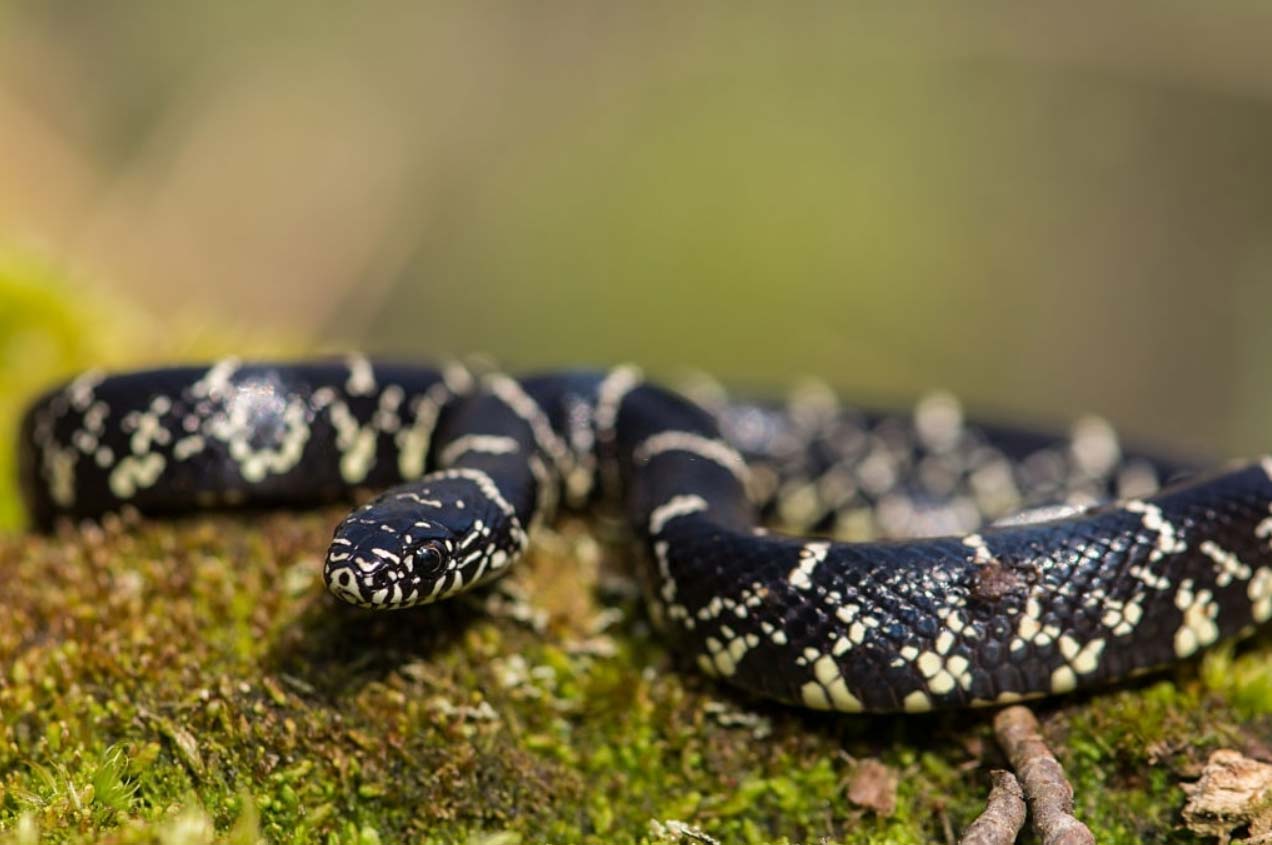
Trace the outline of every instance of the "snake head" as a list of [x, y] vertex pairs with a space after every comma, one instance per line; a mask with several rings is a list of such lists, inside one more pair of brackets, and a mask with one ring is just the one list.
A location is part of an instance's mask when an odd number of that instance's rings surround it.
[[351, 514], [337, 528], [328, 553], [324, 575], [328, 590], [350, 604], [379, 609], [402, 608], [441, 600], [497, 578], [524, 549], [527, 538], [518, 519], [485, 474], [455, 469], [392, 489]]
[[440, 598], [438, 586], [452, 566], [457, 541], [450, 528], [440, 522], [425, 518], [420, 513], [389, 497], [382, 497], [355, 511], [337, 527], [325, 562], [324, 577], [328, 591], [350, 604], [379, 609], [403, 608]]

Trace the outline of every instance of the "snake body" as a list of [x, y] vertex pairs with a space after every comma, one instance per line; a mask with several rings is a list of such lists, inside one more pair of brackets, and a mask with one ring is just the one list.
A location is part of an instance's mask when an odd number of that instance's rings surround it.
[[[324, 567], [327, 586], [339, 599], [368, 608], [401, 608], [443, 599], [500, 577], [524, 552], [534, 531], [558, 510], [603, 499], [620, 504], [646, 553], [642, 574], [652, 620], [702, 671], [760, 696], [820, 710], [880, 712], [988, 705], [1115, 681], [1191, 655], [1223, 637], [1246, 634], [1272, 616], [1272, 459], [1158, 488], [1181, 467], [1122, 451], [1108, 426], [1087, 420], [1069, 438], [967, 424], [949, 397], [930, 398], [909, 415], [871, 415], [838, 408], [815, 393], [787, 406], [725, 401], [707, 390], [696, 401], [643, 380], [633, 368], [524, 377], [376, 363], [355, 358], [318, 363], [223, 363], [112, 375], [86, 374], [36, 400], [23, 421], [19, 452], [23, 491], [36, 526], [132, 507], [151, 515], [227, 506], [299, 506], [348, 497], [357, 489], [383, 490], [337, 526]], [[784, 527], [857, 538], [853, 543], [767, 532], [760, 517]]]

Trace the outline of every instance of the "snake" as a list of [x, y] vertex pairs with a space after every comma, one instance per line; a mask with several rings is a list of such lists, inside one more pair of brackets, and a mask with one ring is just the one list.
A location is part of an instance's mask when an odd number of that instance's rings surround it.
[[227, 508], [308, 507], [322, 502], [361, 501], [336, 527], [322, 568], [329, 593], [349, 604], [388, 611], [440, 601], [497, 580], [524, 555], [534, 536], [562, 510], [608, 508], [621, 514], [639, 554], [638, 573], [650, 619], [684, 663], [754, 696], [814, 710], [879, 713], [988, 706], [1115, 683], [1195, 655], [1221, 639], [1247, 635], [1272, 616], [1272, 458], [1212, 469], [1124, 447], [1110, 423], [1086, 416], [1061, 432], [972, 421], [952, 395], [930, 394], [903, 412], [846, 407], [824, 389], [805, 385], [787, 402], [734, 398], [707, 379], [675, 391], [644, 378], [638, 368], [560, 370], [520, 377], [453, 364], [431, 367], [351, 357], [297, 362], [223, 361], [116, 373], [86, 372], [36, 398], [21, 421], [18, 446], [20, 487], [35, 528], [130, 509], [156, 517]]

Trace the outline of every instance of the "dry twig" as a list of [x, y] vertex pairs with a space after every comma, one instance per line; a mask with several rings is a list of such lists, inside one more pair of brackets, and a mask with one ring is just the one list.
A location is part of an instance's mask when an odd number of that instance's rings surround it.
[[1006, 771], [996, 770], [991, 772], [992, 786], [985, 810], [967, 827], [959, 841], [959, 845], [1013, 845], [1026, 819], [1026, 808], [1022, 789], [1015, 776]]
[[994, 728], [998, 742], [1011, 762], [1028, 801], [1033, 827], [1043, 845], [1094, 845], [1095, 840], [1089, 829], [1073, 816], [1073, 791], [1062, 768], [1041, 737], [1038, 721], [1028, 708], [1016, 705], [1001, 710], [994, 719]]

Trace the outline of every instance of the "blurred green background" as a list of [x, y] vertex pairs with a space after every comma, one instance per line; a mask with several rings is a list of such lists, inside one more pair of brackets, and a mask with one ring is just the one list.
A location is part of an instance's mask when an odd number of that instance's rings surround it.
[[[774, 388], [811, 374], [872, 402], [907, 401], [918, 391], [946, 386], [991, 415], [1033, 422], [1098, 410], [1141, 439], [1222, 456], [1272, 449], [1272, 121], [1272, 8], [1257, 3], [969, 4], [918, 11], [890, 6], [547, 3], [15, 3], [0, 6], [0, 430], [8, 440], [19, 403], [50, 378], [84, 365], [353, 347], [424, 360], [480, 350], [513, 368], [636, 360], [658, 375], [701, 367], [731, 382]], [[0, 494], [0, 521], [15, 522], [13, 496]]]

